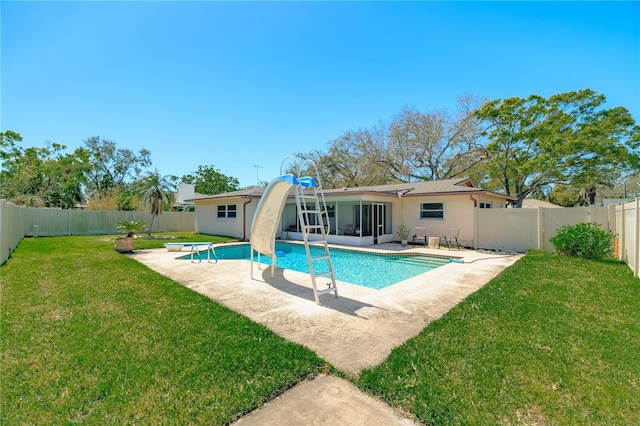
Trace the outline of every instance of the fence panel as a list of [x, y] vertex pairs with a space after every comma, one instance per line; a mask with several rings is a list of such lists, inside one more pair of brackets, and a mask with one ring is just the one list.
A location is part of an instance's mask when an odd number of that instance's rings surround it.
[[589, 209], [589, 221], [594, 222], [600, 224], [602, 229], [607, 232], [615, 232], [615, 215], [612, 214], [613, 211], [608, 207], [602, 207], [591, 206]]
[[0, 200], [0, 265], [4, 264], [18, 245], [25, 235], [24, 232], [25, 227], [24, 222], [24, 218], [22, 214], [22, 208], [4, 200]]
[[553, 252], [555, 249], [550, 239], [557, 234], [557, 230], [563, 226], [567, 225], [572, 226], [584, 222], [589, 221], [589, 213], [587, 208], [583, 207], [573, 207], [571, 208], [553, 208], [541, 209], [543, 228], [542, 240], [543, 242], [543, 249], [548, 252]]
[[619, 239], [619, 259], [627, 263], [634, 272], [635, 276], [640, 276], [640, 198], [637, 198], [636, 201], [622, 204], [616, 208], [617, 222], [617, 232]]
[[73, 210], [68, 211], [69, 217], [69, 228], [70, 235], [91, 235], [104, 234], [105, 232], [104, 212], [100, 211], [84, 211]]
[[[86, 235], [117, 234], [117, 223], [124, 221], [142, 221], [149, 227], [152, 223], [152, 216], [149, 212], [133, 211], [103, 211], [69, 210], [21, 207], [4, 202], [3, 212], [7, 215], [6, 220], [8, 221], [12, 211], [20, 220], [11, 219], [11, 222], [7, 222], [7, 228], [3, 226], [2, 230], [4, 235], [5, 230], [13, 226], [19, 226], [23, 237], [75, 235]], [[153, 220], [153, 227], [152, 232], [195, 232], [195, 212], [165, 212]]]
[[25, 219], [25, 236], [55, 236], [70, 235], [69, 230], [69, 210], [35, 208], [27, 207], [23, 212]]
[[181, 212], [167, 212], [156, 218], [160, 227], [168, 231], [181, 231]]
[[133, 212], [127, 211], [103, 211], [103, 234], [114, 234], [118, 233], [117, 226], [118, 223], [124, 221], [130, 221], [134, 220], [133, 216]]
[[604, 230], [610, 230], [609, 211], [608, 207], [595, 207], [558, 208], [516, 209], [477, 209], [477, 240], [475, 244], [477, 248], [497, 249], [524, 252], [530, 249], [541, 249], [552, 253], [555, 249], [549, 240], [557, 234], [557, 230], [564, 225], [574, 225], [582, 222], [593, 221], [601, 224]]
[[478, 248], [524, 252], [532, 248], [537, 248], [538, 242], [538, 214], [537, 209], [476, 209], [477, 215], [477, 241], [475, 245]]

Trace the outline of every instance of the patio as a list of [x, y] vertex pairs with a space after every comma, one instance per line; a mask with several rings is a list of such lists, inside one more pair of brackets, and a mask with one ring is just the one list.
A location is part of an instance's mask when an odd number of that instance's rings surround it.
[[194, 264], [187, 260], [176, 260], [178, 254], [164, 249], [142, 250], [135, 252], [130, 256], [156, 271], [269, 328], [286, 339], [306, 346], [347, 374], [355, 375], [365, 368], [377, 365], [385, 359], [393, 348], [419, 333], [428, 324], [441, 316], [466, 297], [480, 288], [507, 267], [514, 263], [520, 256], [504, 256], [485, 254], [470, 250], [455, 250], [402, 247], [398, 244], [381, 244], [367, 251], [390, 252], [396, 251], [425, 253], [441, 256], [463, 257], [465, 263], [454, 262], [381, 290], [375, 290], [338, 281], [339, 298], [327, 295], [321, 297], [321, 306], [315, 305], [309, 276], [297, 271], [277, 269], [274, 280], [270, 278], [270, 270], [254, 271], [254, 280], [249, 277], [249, 260], [226, 260], [215, 263]]

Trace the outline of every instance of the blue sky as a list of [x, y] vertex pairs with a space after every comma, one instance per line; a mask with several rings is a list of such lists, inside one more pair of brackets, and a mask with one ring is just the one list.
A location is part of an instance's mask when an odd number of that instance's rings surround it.
[[225, 174], [238, 178], [242, 187], [277, 177], [282, 159], [297, 152], [325, 150], [328, 142], [346, 132], [388, 121], [406, 105], [425, 112], [454, 107], [457, 97], [471, 93], [491, 99], [537, 94], [543, 96], [589, 88], [607, 96], [607, 107], [625, 106], [640, 124], [640, 2], [113, 2], [1, 2], [1, 93], [0, 129], [21, 133], [24, 147], [61, 143], [74, 150], [92, 135], [115, 141], [120, 148], [150, 149], [153, 167], [162, 174], [180, 176], [197, 171], [199, 165], [213, 166]]

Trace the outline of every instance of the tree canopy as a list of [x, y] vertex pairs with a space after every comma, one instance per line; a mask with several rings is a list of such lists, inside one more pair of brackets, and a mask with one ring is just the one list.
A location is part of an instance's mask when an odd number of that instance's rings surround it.
[[212, 195], [239, 190], [239, 183], [238, 179], [230, 176], [226, 176], [212, 166], [202, 166], [202, 164], [194, 174], [183, 175], [181, 179], [172, 179], [175, 181], [180, 180], [185, 183], [193, 184], [196, 192], [203, 194]]
[[565, 197], [563, 202], [595, 203], [595, 192], [620, 186], [621, 182], [640, 171], [640, 130], [629, 112], [623, 107], [605, 108], [605, 97], [589, 89], [577, 91], [557, 94], [546, 98], [536, 95], [487, 101], [473, 95], [461, 97], [454, 112], [443, 109], [425, 113], [411, 107], [405, 107], [387, 123], [379, 123], [369, 128], [347, 131], [329, 142], [326, 150], [297, 154], [298, 159], [313, 160], [316, 164], [325, 187], [359, 186], [461, 177], [469, 177], [484, 188], [516, 197], [518, 207], [526, 197], [547, 197], [556, 184], [575, 195]]
[[116, 142], [103, 139], [98, 136], [93, 136], [84, 141], [89, 161], [90, 167], [86, 174], [88, 192], [94, 195], [108, 194], [117, 189], [123, 189], [130, 183], [138, 179], [144, 168], [151, 166], [150, 151], [143, 148], [136, 155], [131, 149], [117, 148]]
[[371, 185], [461, 177], [470, 174], [472, 169], [484, 158], [484, 149], [479, 143], [480, 131], [479, 120], [474, 114], [475, 108], [480, 105], [481, 99], [471, 94], [458, 99], [456, 110], [452, 112], [442, 109], [434, 112], [424, 113], [412, 107], [405, 107], [387, 123], [381, 122], [369, 128], [345, 131], [341, 136], [329, 142], [327, 152], [297, 153], [298, 158], [312, 160], [317, 164], [324, 185], [329, 188]]
[[71, 208], [81, 203], [83, 199], [83, 186], [86, 181], [84, 174], [87, 170], [86, 158], [80, 149], [71, 154], [64, 154], [66, 146], [56, 143], [51, 143], [46, 147], [42, 148], [34, 147], [24, 148], [19, 145], [22, 141], [20, 134], [9, 130], [0, 134], [0, 158], [2, 162], [2, 169], [0, 173], [1, 190], [0, 197], [12, 200], [24, 205], [36, 207], [54, 207]]
[[[10, 130], [0, 133], [0, 183], [0, 196], [20, 205], [39, 207], [73, 208], [85, 204], [88, 209], [103, 209], [132, 210], [148, 207], [155, 217], [162, 209], [170, 209], [175, 185], [180, 179], [174, 176], [161, 176], [158, 171], [143, 173], [152, 164], [150, 151], [143, 148], [136, 153], [129, 149], [119, 148], [114, 141], [104, 139], [98, 136], [91, 137], [84, 141], [84, 145], [70, 153], [66, 152], [66, 145], [51, 142], [44, 148], [35, 147], [23, 148], [21, 134]], [[195, 173], [183, 176], [182, 181], [195, 184], [195, 190], [201, 193], [214, 194], [238, 190], [238, 179], [223, 174], [212, 166], [200, 166]]]
[[[379, 122], [370, 127], [347, 130], [329, 142], [325, 151], [298, 152], [296, 158], [315, 162], [324, 188], [352, 187], [427, 180], [468, 177], [484, 188], [516, 197], [518, 207], [526, 197], [554, 197], [564, 205], [593, 204], [597, 193], [623, 194], [638, 193], [640, 170], [640, 127], [624, 107], [605, 108], [605, 96], [586, 89], [544, 97], [536, 95], [487, 101], [473, 95], [461, 96], [454, 111], [442, 109], [424, 113], [413, 107], [405, 107], [387, 122]], [[100, 208], [135, 209], [142, 199], [134, 184], [140, 181], [143, 171], [151, 165], [151, 152], [145, 149], [135, 152], [117, 147], [116, 142], [93, 136], [84, 141], [84, 146], [68, 154], [63, 144], [51, 143], [44, 148], [23, 148], [21, 134], [8, 130], [0, 134], [0, 196], [24, 205], [71, 208], [89, 199]], [[165, 177], [152, 173], [166, 192], [170, 180], [174, 185], [180, 181], [194, 184], [196, 192], [210, 195], [239, 190], [238, 179], [224, 174], [211, 165], [204, 165], [191, 175]], [[311, 170], [298, 170], [305, 175]]]
[[555, 184], [562, 184], [584, 188], [593, 202], [595, 195], [595, 188], [600, 185], [611, 185], [625, 173], [632, 173], [640, 168], [640, 159], [638, 151], [640, 130], [626, 108], [603, 109], [605, 97], [589, 89], [553, 95], [547, 99], [537, 95], [532, 95], [524, 99], [517, 97], [487, 102], [475, 114], [486, 126], [483, 132], [487, 139], [486, 148], [487, 157], [486, 166], [490, 178], [499, 182], [502, 191], [518, 198], [517, 205], [521, 206], [524, 199], [536, 190]]
[[462, 176], [485, 156], [483, 148], [479, 143], [480, 129], [478, 120], [474, 113], [475, 109], [481, 105], [482, 100], [476, 96], [468, 95], [458, 99], [457, 108], [453, 113], [445, 109], [427, 113], [422, 113], [413, 108], [405, 108], [390, 121], [387, 146], [384, 152], [383, 161], [388, 166], [393, 179], [399, 181], [448, 179]]

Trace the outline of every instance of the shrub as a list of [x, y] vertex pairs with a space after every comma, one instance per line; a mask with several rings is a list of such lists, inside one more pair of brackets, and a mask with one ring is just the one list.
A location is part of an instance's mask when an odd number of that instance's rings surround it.
[[562, 227], [557, 230], [557, 235], [551, 238], [550, 241], [554, 246], [557, 253], [573, 257], [592, 259], [601, 259], [611, 254], [612, 250], [612, 243], [613, 235], [601, 229], [599, 224], [591, 222], [586, 222], [571, 226], [567, 225]]
[[136, 231], [140, 230], [144, 230], [146, 227], [146, 223], [139, 221], [122, 221], [117, 224], [117, 228], [119, 232], [126, 232], [128, 233], [127, 237], [133, 237]]

